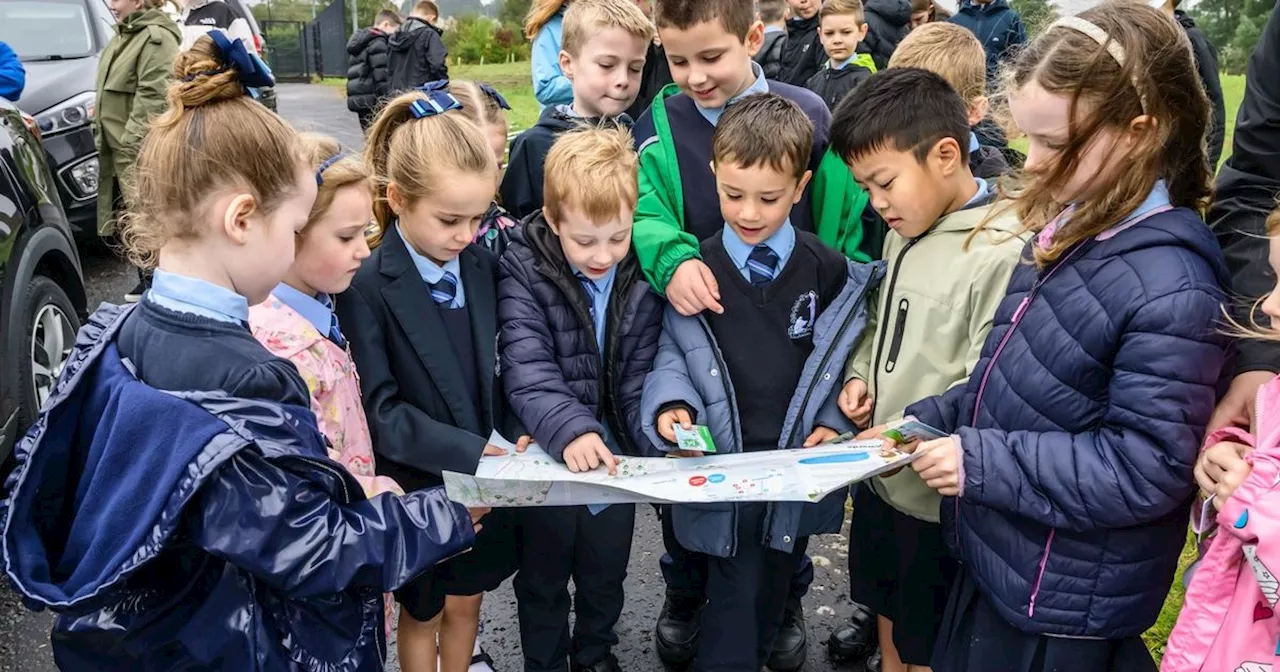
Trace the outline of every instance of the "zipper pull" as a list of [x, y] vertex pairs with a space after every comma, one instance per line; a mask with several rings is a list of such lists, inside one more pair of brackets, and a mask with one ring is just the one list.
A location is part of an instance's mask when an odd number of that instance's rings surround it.
[[1012, 321], [1015, 324], [1021, 320], [1031, 301], [1033, 295], [1029, 294], [1023, 298], [1015, 312]]

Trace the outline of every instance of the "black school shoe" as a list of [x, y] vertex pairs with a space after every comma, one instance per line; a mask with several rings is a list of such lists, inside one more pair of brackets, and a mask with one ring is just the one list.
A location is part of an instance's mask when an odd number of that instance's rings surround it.
[[799, 599], [788, 597], [782, 624], [776, 636], [768, 664], [769, 669], [775, 672], [795, 672], [804, 665], [807, 655], [807, 633], [802, 604]]
[[857, 663], [868, 661], [877, 651], [877, 620], [875, 614], [864, 605], [854, 603], [849, 623], [833, 632], [827, 641], [829, 657], [838, 662], [853, 662]]
[[618, 660], [611, 652], [605, 658], [595, 664], [590, 666], [586, 666], [575, 664], [572, 667], [572, 672], [621, 672], [621, 668]]
[[705, 602], [702, 598], [675, 596], [668, 591], [655, 628], [655, 637], [656, 649], [660, 659], [669, 668], [680, 670], [687, 668], [694, 658], [699, 632], [699, 614]]

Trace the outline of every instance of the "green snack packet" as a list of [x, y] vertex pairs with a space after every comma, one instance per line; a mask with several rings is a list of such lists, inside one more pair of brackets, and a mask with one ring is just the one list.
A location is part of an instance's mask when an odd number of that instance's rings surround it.
[[684, 451], [693, 451], [711, 454], [717, 452], [709, 430], [706, 426], [694, 425], [691, 429], [687, 430], [677, 424], [674, 428], [676, 439], [677, 449]]

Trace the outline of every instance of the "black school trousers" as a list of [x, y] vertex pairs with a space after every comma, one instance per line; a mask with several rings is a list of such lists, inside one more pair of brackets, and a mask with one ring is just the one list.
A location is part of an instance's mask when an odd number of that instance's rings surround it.
[[[624, 604], [624, 584], [633, 536], [635, 506], [615, 504], [593, 516], [586, 506], [562, 507], [531, 507], [524, 510], [521, 528], [520, 569], [514, 581], [514, 590], [517, 600], [525, 672], [569, 672], [571, 659], [575, 665], [590, 666], [602, 661], [619, 641], [614, 630]], [[571, 638], [568, 623], [571, 604], [577, 614]], [[571, 578], [576, 591], [571, 603], [568, 587]]]

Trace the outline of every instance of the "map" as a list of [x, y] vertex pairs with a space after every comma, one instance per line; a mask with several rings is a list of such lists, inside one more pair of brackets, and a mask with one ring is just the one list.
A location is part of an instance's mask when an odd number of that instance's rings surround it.
[[[620, 457], [616, 476], [610, 476], [604, 468], [576, 474], [552, 458], [535, 444], [525, 452], [481, 459], [475, 475], [444, 471], [445, 485], [450, 499], [469, 507], [512, 507], [619, 504], [624, 503], [689, 503], [771, 501], [815, 502], [841, 487], [907, 465], [914, 456], [892, 450], [884, 452], [880, 441], [852, 441], [806, 449], [713, 455], [689, 458], [650, 458]], [[490, 442], [509, 449], [511, 444], [495, 435]]]

